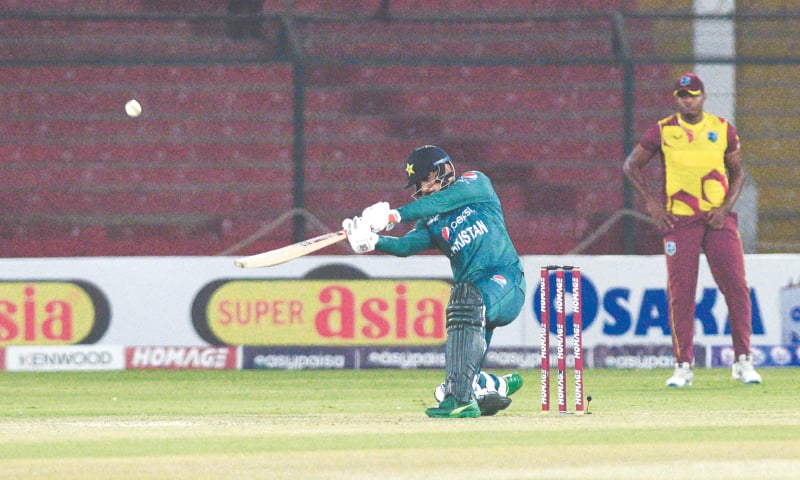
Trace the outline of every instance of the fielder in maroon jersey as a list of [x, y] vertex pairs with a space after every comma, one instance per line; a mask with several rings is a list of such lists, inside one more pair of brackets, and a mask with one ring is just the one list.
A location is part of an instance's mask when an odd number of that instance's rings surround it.
[[[651, 126], [624, 161], [623, 172], [645, 201], [647, 211], [663, 234], [668, 276], [669, 313], [673, 348], [676, 364], [674, 374], [666, 382], [667, 386], [685, 387], [692, 386], [693, 341], [695, 325], [695, 299], [700, 253], [704, 252], [713, 277], [724, 297], [728, 308], [735, 359], [731, 377], [746, 383], [761, 383], [761, 376], [754, 370], [750, 345], [752, 328], [750, 295], [745, 275], [744, 258], [736, 213], [732, 209], [744, 185], [744, 172], [740, 156], [738, 135], [733, 123], [702, 110], [706, 98], [703, 82], [694, 73], [686, 73], [677, 80], [673, 93], [679, 111]], [[643, 175], [643, 168], [655, 155], [663, 162], [665, 177], [664, 189], [659, 197], [653, 195]]]

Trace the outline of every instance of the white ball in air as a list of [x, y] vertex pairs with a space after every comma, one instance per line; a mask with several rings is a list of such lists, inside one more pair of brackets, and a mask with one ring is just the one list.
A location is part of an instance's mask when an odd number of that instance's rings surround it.
[[130, 99], [125, 105], [125, 110], [128, 116], [134, 118], [139, 116], [142, 112], [142, 108], [138, 101], [134, 99]]

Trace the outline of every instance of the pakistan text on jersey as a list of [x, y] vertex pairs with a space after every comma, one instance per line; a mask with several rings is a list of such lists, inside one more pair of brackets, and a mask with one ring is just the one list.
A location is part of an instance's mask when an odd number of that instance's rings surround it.
[[488, 233], [488, 228], [482, 220], [478, 220], [475, 224], [464, 228], [457, 234], [450, 249], [452, 254], [456, 254], [465, 246], [471, 243], [475, 239], [480, 236]]

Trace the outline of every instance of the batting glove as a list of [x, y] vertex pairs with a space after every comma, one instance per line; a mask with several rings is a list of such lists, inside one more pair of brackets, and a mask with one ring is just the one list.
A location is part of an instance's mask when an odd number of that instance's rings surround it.
[[348, 240], [354, 252], [358, 254], [366, 253], [374, 250], [376, 244], [378, 240], [378, 235], [372, 231], [367, 223], [360, 217], [357, 216], [351, 219], [346, 219], [341, 223], [346, 232]]
[[364, 209], [361, 217], [370, 227], [372, 231], [376, 233], [385, 230], [391, 230], [395, 224], [400, 223], [401, 218], [399, 213], [396, 209], [391, 209], [388, 202], [379, 202]]

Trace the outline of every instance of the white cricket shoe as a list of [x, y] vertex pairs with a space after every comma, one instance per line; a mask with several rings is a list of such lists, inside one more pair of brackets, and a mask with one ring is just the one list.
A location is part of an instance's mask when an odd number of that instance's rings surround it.
[[755, 371], [752, 359], [752, 354], [741, 354], [737, 362], [732, 365], [732, 377], [734, 380], [738, 380], [746, 384], [761, 384], [762, 379], [759, 373]]
[[671, 387], [692, 387], [693, 373], [690, 364], [687, 362], [676, 363], [673, 375], [666, 381], [666, 386]]

